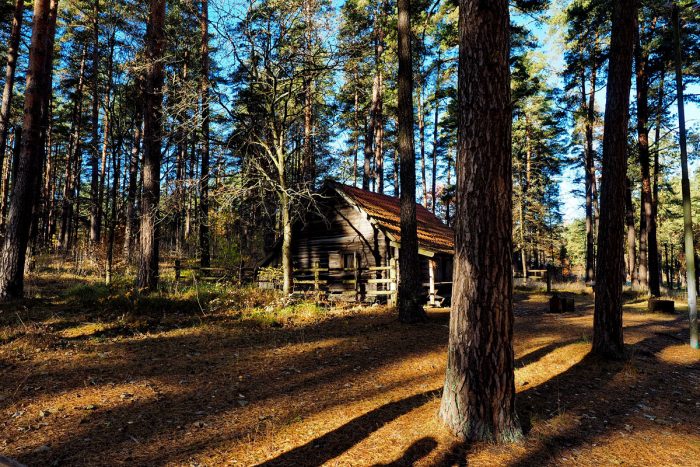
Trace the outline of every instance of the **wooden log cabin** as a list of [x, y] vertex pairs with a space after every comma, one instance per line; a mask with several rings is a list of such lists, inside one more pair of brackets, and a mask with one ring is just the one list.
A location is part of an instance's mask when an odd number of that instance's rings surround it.
[[[317, 209], [310, 213], [304, 221], [295, 225], [292, 246], [295, 293], [324, 293], [330, 300], [395, 303], [397, 280], [400, 275], [398, 263], [401, 247], [399, 198], [367, 191], [335, 182], [327, 182], [321, 190]], [[417, 215], [419, 250], [426, 303], [431, 305], [448, 304], [451, 293], [454, 232], [421, 204], [417, 204]], [[264, 262], [262, 266], [280, 266], [281, 246], [277, 246]]]

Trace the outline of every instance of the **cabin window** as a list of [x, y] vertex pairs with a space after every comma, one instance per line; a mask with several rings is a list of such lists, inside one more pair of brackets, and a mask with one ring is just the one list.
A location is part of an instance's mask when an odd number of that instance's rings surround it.
[[[347, 269], [352, 269], [355, 267], [354, 262], [354, 254], [352, 253], [347, 253], [345, 254], [344, 255], [344, 268]], [[358, 257], [358, 261], [359, 263], [359, 259]]]
[[342, 258], [340, 253], [330, 253], [329, 256], [329, 263], [328, 267], [331, 269], [340, 269], [342, 266], [341, 262]]

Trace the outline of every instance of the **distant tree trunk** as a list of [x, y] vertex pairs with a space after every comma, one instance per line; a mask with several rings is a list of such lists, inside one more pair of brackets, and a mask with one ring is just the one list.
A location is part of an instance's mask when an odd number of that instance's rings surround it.
[[141, 258], [138, 279], [138, 287], [148, 290], [155, 290], [158, 284], [159, 230], [157, 219], [160, 194], [160, 171], [162, 128], [162, 110], [164, 75], [163, 57], [165, 44], [164, 29], [166, 5], [164, 0], [150, 0], [146, 37], [146, 69], [144, 99], [143, 185], [140, 239]]
[[380, 5], [375, 13], [374, 22], [375, 75], [374, 74], [368, 122], [366, 129], [364, 145], [364, 159], [363, 190], [370, 190], [370, 182], [374, 177], [371, 167], [372, 161], [375, 156], [375, 149], [372, 145], [375, 143], [377, 124], [377, 120], [379, 116], [382, 96], [381, 95], [381, 58], [383, 51], [383, 27], [382, 23], [383, 19], [383, 9]]
[[21, 144], [21, 126], [16, 126], [13, 134], [10, 139], [12, 148], [12, 157], [5, 166], [5, 170], [3, 175], [2, 192], [2, 204], [0, 207], [0, 232], [4, 233], [6, 224], [7, 210], [9, 199], [9, 192], [13, 174], [17, 165], [17, 161], [19, 160], [19, 147]]
[[606, 358], [620, 358], [623, 353], [622, 307], [622, 292], [624, 264], [624, 247], [625, 183], [627, 168], [627, 139], [629, 102], [638, 0], [618, 0], [614, 4], [605, 113], [603, 151], [603, 172], [600, 197], [600, 220], [596, 272], [593, 353]]
[[200, 93], [202, 118], [201, 125], [202, 136], [201, 157], [201, 170], [200, 179], [201, 183], [200, 202], [199, 236], [200, 256], [200, 267], [210, 267], [210, 237], [209, 214], [209, 170], [210, 148], [209, 125], [210, 121], [209, 108], [209, 45], [208, 22], [208, 0], [202, 0], [200, 24], [201, 28], [201, 70]]
[[417, 234], [415, 157], [413, 133], [414, 124], [413, 109], [413, 82], [410, 17], [410, 0], [398, 0], [398, 145], [400, 157], [400, 214], [401, 244], [399, 262], [398, 305], [400, 322], [409, 323], [426, 320], [426, 315], [419, 300], [422, 286]]
[[426, 164], [425, 141], [425, 119], [423, 79], [422, 75], [418, 75], [420, 80], [418, 93], [418, 120], [419, 142], [420, 151], [421, 169], [422, 198], [423, 202], [422, 204], [427, 208], [428, 204], [428, 194], [427, 181]]
[[626, 270], [629, 281], [634, 284], [636, 280], [636, 249], [635, 245], [636, 239], [635, 224], [634, 207], [632, 202], [631, 181], [627, 177], [625, 186], [626, 190], [625, 205], [626, 215], [625, 215], [627, 230], [627, 265]]
[[132, 262], [133, 239], [136, 228], [136, 203], [137, 185], [139, 169], [139, 155], [141, 143], [141, 133], [142, 117], [141, 112], [137, 111], [134, 126], [133, 144], [130, 155], [129, 164], [129, 172], [127, 194], [124, 238], [123, 249], [123, 254], [129, 264]]
[[43, 114], [48, 104], [48, 95], [50, 87], [51, 51], [53, 40], [49, 33], [56, 30], [51, 27], [51, 10], [55, 11], [55, 0], [35, 0], [33, 20], [34, 24], [32, 33], [24, 107], [23, 134], [21, 152], [16, 169], [16, 178], [13, 184], [11, 202], [8, 221], [0, 259], [0, 299], [20, 298], [23, 293], [25, 259], [37, 190], [44, 156], [42, 124]]
[[99, 124], [99, 61], [100, 57], [99, 30], [99, 15], [100, 11], [99, 0], [94, 0], [93, 15], [92, 86], [92, 134], [90, 152], [90, 165], [91, 173], [90, 196], [91, 201], [90, 206], [90, 232], [89, 239], [91, 244], [95, 244], [99, 242], [100, 238], [100, 216], [99, 193]]
[[6, 151], [10, 117], [18, 52], [21, 35], [21, 29], [24, 10], [24, 0], [16, 0], [11, 32], [8, 42], [7, 63], [5, 81], [2, 98], [2, 104], [0, 110], [0, 174], [3, 174], [3, 165]]
[[431, 174], [432, 178], [431, 183], [431, 209], [434, 215], [435, 214], [437, 205], [436, 196], [437, 166], [438, 141], [439, 129], [439, 119], [441, 75], [441, 52], [438, 50], [436, 70], [434, 113], [433, 137], [432, 160], [432, 167]]
[[[450, 199], [448, 198], [445, 203], [445, 208], [446, 212], [445, 217], [445, 222], [447, 226], [452, 226], [452, 221], [450, 209], [451, 205]], [[452, 163], [452, 158], [447, 156], [447, 186], [450, 187], [451, 185]]]
[[82, 112], [84, 78], [85, 70], [86, 48], [84, 46], [81, 55], [80, 66], [71, 119], [71, 129], [69, 139], [68, 151], [66, 156], [65, 179], [62, 201], [61, 225], [59, 237], [59, 246], [62, 250], [66, 251], [70, 249], [70, 241], [72, 237], [72, 225], [76, 186], [80, 174], [74, 173], [80, 156]]
[[358, 82], [359, 78], [358, 75], [357, 64], [355, 64], [354, 73], [355, 84], [354, 87], [354, 134], [353, 157], [353, 186], [357, 186], [358, 174], [358, 162], [359, 140], [360, 127], [359, 122], [359, 95]]
[[114, 28], [108, 40], [107, 75], [106, 87], [104, 91], [104, 105], [103, 128], [103, 133], [101, 153], [98, 204], [99, 208], [98, 223], [100, 232], [102, 230], [103, 218], [107, 217], [104, 211], [104, 196], [106, 180], [106, 173], [108, 160], [107, 159], [111, 133], [110, 129], [111, 123], [111, 91], [113, 83], [113, 69], [115, 42], [116, 28]]
[[637, 120], [638, 149], [641, 172], [640, 254], [639, 271], [639, 280], [641, 286], [648, 289], [650, 295], [656, 297], [660, 296], [658, 249], [656, 234], [656, 220], [654, 215], [652, 185], [650, 169], [650, 155], [648, 135], [649, 134], [648, 121], [649, 117], [648, 102], [649, 78], [647, 72], [648, 59], [647, 54], [642, 48], [641, 36], [642, 28], [638, 27], [637, 42], [635, 49], [636, 78]]
[[674, 32], [675, 66], [679, 129], [679, 136], [682, 176], [682, 193], [684, 217], [684, 242], [686, 258], [686, 272], [687, 276], [686, 280], [688, 299], [690, 347], [696, 349], [700, 348], [700, 342], [698, 332], [697, 307], [696, 266], [692, 219], [691, 198], [688, 168], [683, 89], [681, 35], [678, 4], [673, 3], [672, 20]]
[[379, 70], [379, 91], [377, 107], [374, 150], [375, 178], [375, 182], [376, 192], [383, 194], [384, 192], [384, 170], [383, 147], [384, 127], [383, 104], [383, 76], [381, 70]]
[[114, 246], [117, 220], [118, 198], [118, 191], [121, 168], [120, 163], [121, 159], [118, 154], [122, 142], [120, 137], [120, 141], [112, 149], [112, 167], [113, 175], [110, 190], [111, 207], [108, 230], [106, 272], [105, 283], [110, 286], [113, 273], [113, 268]]
[[458, 93], [458, 110], [457, 198], [455, 239], [455, 263], [452, 310], [450, 320], [447, 370], [439, 416], [457, 436], [464, 439], [506, 442], [520, 438], [521, 432], [515, 410], [514, 363], [512, 340], [513, 313], [512, 290], [512, 201], [511, 116], [509, 57], [509, 16], [507, 0], [496, 0], [487, 3], [474, 0], [461, 0], [459, 6], [459, 35], [460, 39]]
[[[581, 75], [582, 97], [582, 106], [586, 109], [585, 124], [585, 177], [586, 199], [586, 259], [585, 282], [595, 281], [595, 241], [597, 221], [596, 210], [597, 198], [595, 164], [595, 160], [593, 129], [595, 118], [595, 100], [597, 81], [597, 65], [596, 50], [594, 49], [591, 60], [590, 93], [586, 96], [585, 75]], [[597, 45], [597, 40], [593, 43]]]

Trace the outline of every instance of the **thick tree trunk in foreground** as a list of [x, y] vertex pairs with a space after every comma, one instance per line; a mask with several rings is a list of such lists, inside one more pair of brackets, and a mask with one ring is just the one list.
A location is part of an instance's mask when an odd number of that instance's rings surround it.
[[606, 358], [620, 358], [623, 353], [622, 309], [622, 294], [624, 263], [625, 183], [627, 168], [627, 136], [629, 112], [629, 95], [631, 80], [637, 9], [637, 0], [617, 0], [614, 5], [605, 114], [603, 152], [603, 167], [600, 197], [600, 218], [596, 272], [593, 353]]
[[11, 202], [8, 221], [0, 259], [0, 298], [4, 299], [21, 297], [23, 293], [25, 259], [37, 190], [44, 156], [41, 126], [43, 117], [42, 110], [46, 109], [46, 102], [51, 84], [49, 80], [50, 72], [50, 63], [47, 67], [47, 57], [51, 57], [50, 48], [52, 43], [50, 19], [52, 7], [50, 0], [36, 0], [34, 4], [34, 23], [31, 42], [25, 97], [21, 152], [16, 169], [16, 178], [13, 184]]
[[160, 175], [162, 124], [162, 110], [164, 75], [163, 57], [164, 47], [165, 0], [151, 0], [146, 35], [146, 68], [144, 98], [143, 187], [140, 238], [141, 261], [138, 277], [138, 286], [143, 289], [154, 290], [158, 286], [159, 232], [157, 219], [160, 194]]
[[401, 186], [400, 201], [401, 246], [399, 260], [399, 273], [398, 296], [399, 319], [403, 322], [408, 323], [425, 320], [426, 316], [420, 301], [421, 280], [418, 247], [415, 194], [416, 193], [415, 158], [413, 132], [414, 123], [413, 112], [413, 86], [410, 17], [410, 0], [398, 0], [398, 144], [400, 156], [400, 182]]
[[2, 98], [2, 105], [0, 109], [0, 174], [3, 174], [3, 165], [5, 157], [9, 126], [9, 122], [12, 100], [18, 51], [21, 32], [22, 19], [24, 10], [24, 0], [16, 0], [11, 32], [8, 43], [7, 62], [5, 81]]
[[512, 343], [513, 307], [512, 298], [512, 194], [511, 115], [509, 61], [509, 22], [508, 3], [504, 0], [497, 0], [487, 3], [474, 0], [460, 0], [460, 39], [458, 99], [459, 105], [457, 172], [457, 195], [453, 300], [450, 322], [447, 371], [439, 415], [454, 433], [462, 439], [510, 441], [520, 438], [521, 432], [515, 411], [514, 364]]
[[200, 21], [201, 31], [201, 59], [202, 73], [200, 85], [200, 93], [202, 118], [201, 176], [200, 181], [201, 185], [200, 200], [199, 236], [200, 256], [200, 267], [210, 267], [210, 239], [209, 216], [209, 162], [210, 155], [209, 126], [210, 122], [209, 105], [209, 67], [208, 0], [202, 0], [202, 9]]

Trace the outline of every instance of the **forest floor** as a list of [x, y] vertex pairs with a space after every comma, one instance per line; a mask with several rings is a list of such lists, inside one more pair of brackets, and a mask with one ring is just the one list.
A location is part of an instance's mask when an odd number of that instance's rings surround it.
[[546, 314], [547, 298], [541, 291], [516, 293], [515, 339], [517, 407], [526, 435], [521, 442], [504, 446], [485, 443], [459, 444], [436, 418], [446, 363], [448, 309], [431, 309], [428, 324], [409, 326], [398, 323], [393, 312], [384, 307], [326, 309], [307, 304], [275, 308], [264, 293], [227, 287], [174, 291], [153, 297], [139, 297], [118, 286], [111, 290], [76, 275], [48, 273], [32, 277], [28, 299], [0, 307], [0, 453], [29, 465], [446, 465], [700, 465], [700, 354], [688, 348], [685, 308], [677, 315], [647, 314], [644, 300], [630, 299], [624, 309], [626, 360], [606, 363], [589, 356], [592, 327], [592, 300], [590, 294], [576, 294], [576, 312], [559, 315]]

